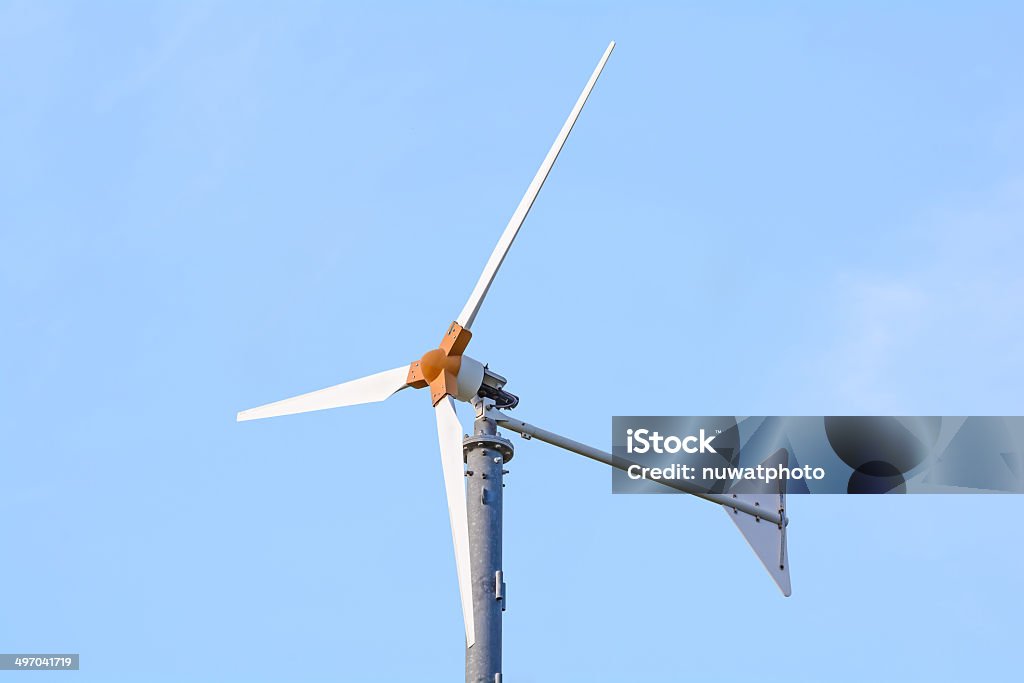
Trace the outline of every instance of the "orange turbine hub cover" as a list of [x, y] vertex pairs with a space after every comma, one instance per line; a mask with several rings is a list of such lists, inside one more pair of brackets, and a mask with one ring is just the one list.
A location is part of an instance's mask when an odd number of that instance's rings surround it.
[[465, 329], [456, 322], [453, 322], [438, 348], [427, 351], [421, 359], [410, 364], [407, 384], [414, 388], [424, 388], [430, 385], [432, 402], [435, 406], [445, 395], [454, 395], [457, 387], [457, 377], [461, 367], [461, 357], [472, 335], [470, 331]]
[[461, 356], [452, 356], [446, 355], [442, 349], [438, 348], [429, 351], [424, 354], [420, 360], [420, 367], [424, 376], [428, 383], [432, 382], [445, 371], [450, 372], [457, 375], [461, 366]]

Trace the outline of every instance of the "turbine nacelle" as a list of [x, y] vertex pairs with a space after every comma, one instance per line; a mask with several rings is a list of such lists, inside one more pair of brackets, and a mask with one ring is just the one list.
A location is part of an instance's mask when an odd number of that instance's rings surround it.
[[447, 395], [461, 401], [470, 402], [477, 397], [491, 398], [498, 409], [512, 409], [518, 404], [518, 397], [504, 390], [507, 379], [491, 370], [487, 366], [463, 353], [472, 335], [470, 331], [464, 328], [457, 322], [452, 322], [438, 348], [429, 350], [418, 360], [410, 364], [405, 385], [416, 389], [430, 387], [432, 404], [436, 406]]

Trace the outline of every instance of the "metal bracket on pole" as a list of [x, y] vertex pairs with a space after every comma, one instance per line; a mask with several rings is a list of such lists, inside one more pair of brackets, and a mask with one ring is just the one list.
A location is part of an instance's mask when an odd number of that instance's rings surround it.
[[489, 417], [485, 414], [492, 410], [496, 410], [495, 406], [495, 402], [491, 399], [484, 397], [476, 396], [471, 399], [470, 403], [474, 407], [476, 419], [481, 419]]
[[503, 570], [498, 570], [495, 575], [495, 597], [501, 604], [501, 608], [503, 612], [506, 611], [507, 606], [506, 601], [506, 585], [503, 579]]

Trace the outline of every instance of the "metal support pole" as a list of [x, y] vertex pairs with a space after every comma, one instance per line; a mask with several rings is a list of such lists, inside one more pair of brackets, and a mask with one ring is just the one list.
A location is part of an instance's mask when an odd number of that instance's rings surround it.
[[467, 508], [475, 629], [475, 644], [466, 650], [466, 683], [501, 683], [501, 619], [505, 606], [505, 587], [502, 570], [502, 520], [504, 464], [512, 458], [513, 448], [510, 442], [497, 435], [497, 426], [484, 409], [485, 398], [478, 405], [478, 416], [474, 424], [474, 436], [464, 438], [463, 447], [467, 465]]

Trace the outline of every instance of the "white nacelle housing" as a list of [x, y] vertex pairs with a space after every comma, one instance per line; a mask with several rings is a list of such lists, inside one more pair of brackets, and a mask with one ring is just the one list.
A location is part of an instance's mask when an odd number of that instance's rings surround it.
[[481, 363], [465, 355], [461, 356], [461, 366], [457, 378], [457, 390], [455, 396], [458, 400], [468, 402], [475, 397], [483, 382], [484, 376], [484, 365]]

